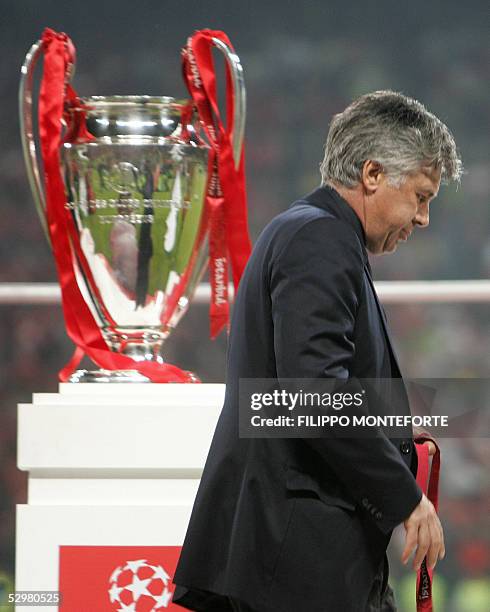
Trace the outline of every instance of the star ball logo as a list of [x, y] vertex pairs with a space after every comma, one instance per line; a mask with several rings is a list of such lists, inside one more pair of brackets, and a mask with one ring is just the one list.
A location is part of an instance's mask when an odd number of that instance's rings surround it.
[[172, 601], [174, 586], [172, 581], [181, 551], [181, 545], [148, 546], [144, 545], [133, 546], [115, 545], [60, 545], [59, 554], [59, 590], [62, 594], [59, 612], [168, 612], [183, 609]]
[[113, 605], [113, 610], [133, 612], [153, 612], [167, 608], [171, 600], [172, 592], [169, 588], [170, 584], [170, 577], [162, 566], [149, 564], [146, 559], [130, 560], [124, 565], [118, 566], [113, 572], [109, 580], [110, 585], [108, 591], [110, 600]]

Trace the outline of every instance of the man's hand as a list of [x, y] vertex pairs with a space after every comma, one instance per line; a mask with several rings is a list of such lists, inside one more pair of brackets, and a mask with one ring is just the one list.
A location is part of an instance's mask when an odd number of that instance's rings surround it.
[[[431, 441], [425, 441], [422, 445], [427, 445], [429, 449], [429, 456], [433, 456], [436, 452], [436, 448], [433, 442]], [[414, 437], [421, 435], [425, 433], [429, 433], [426, 430], [414, 425], [412, 429], [413, 429], [413, 433]]]
[[436, 447], [434, 443], [431, 441], [428, 440], [422, 443], [422, 445], [424, 445], [428, 446], [429, 452], [429, 456], [431, 456], [435, 455], [436, 451]]
[[416, 549], [413, 564], [414, 570], [418, 570], [425, 556], [427, 556], [427, 566], [432, 569], [435, 567], [437, 561], [444, 558], [445, 554], [444, 538], [442, 526], [433, 505], [424, 494], [421, 500], [408, 518], [403, 522], [406, 530], [406, 538], [405, 547], [401, 559], [404, 564], [406, 564], [412, 552]]

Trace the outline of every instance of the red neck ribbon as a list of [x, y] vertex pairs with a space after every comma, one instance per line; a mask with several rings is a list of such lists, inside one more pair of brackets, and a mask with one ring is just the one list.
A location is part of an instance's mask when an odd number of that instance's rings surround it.
[[[421, 434], [414, 439], [418, 462], [418, 466], [416, 479], [418, 484], [424, 493], [432, 503], [436, 511], [438, 510], [438, 492], [440, 468], [440, 450], [434, 439], [428, 434]], [[433, 570], [427, 566], [425, 557], [417, 573], [416, 592], [416, 598], [417, 612], [433, 612], [432, 589]], [[427, 441], [433, 442], [436, 448], [436, 452], [433, 456], [431, 466], [429, 466], [429, 450], [427, 445], [422, 444]]]
[[170, 364], [160, 364], [152, 362], [137, 362], [127, 356], [110, 351], [93, 316], [80, 291], [76, 278], [75, 266], [80, 265], [85, 273], [90, 273], [81, 249], [71, 216], [67, 210], [64, 184], [60, 171], [60, 148], [62, 141], [62, 120], [65, 101], [77, 95], [68, 84], [69, 75], [75, 59], [75, 49], [67, 35], [47, 29], [43, 32], [42, 41], [44, 56], [44, 66], [39, 99], [39, 134], [45, 179], [47, 223], [61, 287], [63, 308], [67, 332], [77, 347], [71, 360], [59, 374], [60, 381], [66, 381], [85, 353], [99, 366], [108, 370], [137, 370], [155, 383], [178, 382], [194, 382], [192, 375]]
[[232, 144], [233, 133], [233, 116], [235, 103], [230, 68], [226, 66], [226, 128], [222, 122], [217, 100], [216, 81], [216, 73], [212, 54], [213, 38], [217, 38], [234, 51], [229, 39], [222, 31], [206, 30], [197, 31], [188, 39], [187, 44], [182, 53], [183, 75], [190, 94], [197, 108], [202, 125], [211, 146], [206, 201], [206, 215], [209, 226], [210, 281], [211, 287], [210, 326], [211, 337], [215, 338], [225, 326], [229, 328], [228, 265], [230, 259], [235, 291], [235, 295], [251, 250], [250, 238], [248, 233], [244, 166], [245, 162], [244, 148], [242, 147], [239, 165], [235, 167]]

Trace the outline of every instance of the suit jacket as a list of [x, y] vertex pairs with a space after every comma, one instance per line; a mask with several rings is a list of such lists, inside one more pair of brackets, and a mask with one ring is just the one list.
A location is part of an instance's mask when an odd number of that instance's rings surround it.
[[[325, 185], [298, 201], [268, 224], [255, 244], [235, 300], [228, 351], [225, 400], [209, 452], [175, 577], [174, 601], [195, 610], [227, 610], [225, 595], [241, 599], [257, 610], [278, 612], [363, 611], [374, 576], [385, 553], [393, 528], [409, 516], [423, 495], [415, 480], [416, 464], [411, 428], [395, 439], [389, 439], [381, 429], [374, 438], [246, 439], [238, 436], [238, 386], [240, 378], [397, 378], [401, 376], [389, 335], [385, 317], [374, 290], [362, 226], [355, 212], [335, 190]], [[376, 414], [376, 406], [369, 406], [370, 414]], [[408, 401], [403, 409], [409, 415]]]

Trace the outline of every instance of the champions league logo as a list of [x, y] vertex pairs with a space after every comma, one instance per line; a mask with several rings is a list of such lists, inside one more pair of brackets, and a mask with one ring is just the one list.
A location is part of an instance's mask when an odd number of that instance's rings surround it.
[[129, 561], [124, 565], [117, 567], [113, 572], [109, 580], [110, 585], [108, 591], [110, 600], [113, 605], [112, 610], [116, 612], [155, 612], [168, 607], [171, 601], [172, 593], [169, 589], [170, 577], [162, 567], [149, 564], [144, 558], [139, 560]]

